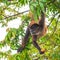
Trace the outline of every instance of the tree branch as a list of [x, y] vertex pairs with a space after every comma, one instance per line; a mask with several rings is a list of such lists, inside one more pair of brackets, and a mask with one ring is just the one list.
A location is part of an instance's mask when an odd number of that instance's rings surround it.
[[53, 35], [57, 28], [58, 21], [57, 19], [56, 24], [53, 31], [52, 35]]
[[51, 5], [50, 4], [55, 2], [57, 0], [53, 0], [49, 2], [48, 1], [47, 5]]
[[6, 17], [3, 19], [11, 18], [9, 17], [20, 15], [18, 14], [22, 14], [30, 11], [28, 10], [24, 11], [13, 15], [11, 16]]
[[51, 21], [47, 27], [49, 27], [52, 22], [54, 19], [54, 17], [59, 13], [57, 12], [58, 13], [54, 14], [51, 20]]

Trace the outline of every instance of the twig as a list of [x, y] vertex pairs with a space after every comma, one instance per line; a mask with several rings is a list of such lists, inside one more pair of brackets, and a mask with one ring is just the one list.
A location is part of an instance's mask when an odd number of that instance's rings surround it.
[[21, 12], [13, 15], [11, 16], [6, 17], [3, 19], [9, 18], [13, 16], [17, 16], [17, 15], [25, 13], [29, 11], [30, 10], [28, 10]]
[[51, 5], [50, 4], [55, 2], [57, 0], [53, 0], [49, 2], [48, 1], [47, 5]]
[[53, 35], [57, 28], [58, 21], [57, 19], [56, 24], [54, 28], [53, 32], [51, 36]]
[[51, 20], [51, 21], [47, 27], [49, 27], [52, 22], [54, 19], [54, 17], [59, 13], [57, 12], [58, 13], [54, 14]]
[[[49, 38], [54, 34], [57, 28], [58, 21], [57, 19], [56, 24], [54, 28], [53, 32], [50, 36]], [[53, 44], [56, 46], [56, 42], [55, 44], [54, 41], [50, 40], [52, 43]]]
[[[57, 28], [58, 21], [57, 19], [56, 24], [52, 33], [49, 38], [46, 39], [50, 39], [50, 38], [55, 32]], [[54, 41], [50, 40], [52, 43], [53, 44], [56, 46], [56, 42], [55, 44]], [[58, 13], [57, 13], [53, 16], [55, 17]], [[49, 25], [52, 23], [52, 19], [51, 21]], [[58, 18], [59, 20], [59, 17]], [[49, 27], [49, 26], [48, 25], [48, 27]]]

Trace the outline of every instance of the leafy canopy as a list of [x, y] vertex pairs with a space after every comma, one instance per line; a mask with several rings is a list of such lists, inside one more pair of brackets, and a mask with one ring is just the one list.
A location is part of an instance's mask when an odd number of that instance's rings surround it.
[[[8, 28], [6, 31], [8, 32], [7, 35], [6, 35], [4, 40], [0, 41], [0, 49], [1, 49], [5, 46], [7, 45], [10, 46], [10, 50], [9, 50], [5, 52], [0, 51], [0, 58], [5, 57], [3, 58], [7, 58], [7, 60], [42, 60], [46, 59], [51, 60], [60, 60], [60, 19], [59, 21], [60, 15], [60, 0], [0, 0], [0, 25], [1, 23], [3, 27], [8, 25], [8, 22], [12, 21], [13, 19], [17, 19], [18, 17], [21, 18], [22, 23], [19, 27], [18, 29], [14, 28]], [[21, 37], [21, 40], [24, 36], [25, 34], [24, 30], [25, 32], [24, 28], [27, 26], [28, 26], [29, 23], [31, 19], [30, 19], [29, 15], [30, 15], [29, 13], [25, 14], [24, 13], [28, 12], [32, 12], [35, 20], [38, 21], [38, 17], [40, 16], [41, 12], [41, 11], [45, 12], [46, 16], [46, 19], [47, 17], [49, 22], [50, 22], [48, 26], [49, 26], [48, 29], [48, 34], [45, 36], [41, 38], [37, 41], [41, 47], [46, 49], [46, 51], [44, 55], [40, 55], [37, 50], [32, 44], [32, 39], [30, 36], [29, 41], [30, 42], [28, 42], [26, 47], [24, 51], [21, 53], [16, 54], [12, 55], [11, 56], [11, 51], [13, 50], [17, 50], [18, 48], [19, 47], [20, 47], [19, 41], [20, 41], [19, 37]], [[21, 12], [19, 12], [19, 9], [24, 6], [26, 5], [29, 5], [29, 10]], [[5, 13], [7, 12], [5, 11], [7, 11], [11, 14], [10, 15]]]

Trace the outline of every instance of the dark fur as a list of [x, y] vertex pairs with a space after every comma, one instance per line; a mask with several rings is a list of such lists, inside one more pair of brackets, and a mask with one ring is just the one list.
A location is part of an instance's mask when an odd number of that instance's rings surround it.
[[[45, 24], [45, 14], [42, 12], [41, 16], [41, 20], [39, 20], [39, 23], [35, 23], [31, 25], [28, 26], [25, 36], [22, 42], [22, 47], [20, 47], [17, 51], [17, 52], [21, 52], [25, 47], [27, 42], [29, 39], [28, 39], [31, 34], [32, 36], [32, 41], [34, 46], [38, 49], [41, 54], [45, 52], [42, 52], [40, 47], [39, 46], [36, 41], [37, 41], [38, 36], [40, 37], [45, 35], [47, 30], [47, 28]], [[40, 34], [38, 34], [38, 33], [39, 33]]]

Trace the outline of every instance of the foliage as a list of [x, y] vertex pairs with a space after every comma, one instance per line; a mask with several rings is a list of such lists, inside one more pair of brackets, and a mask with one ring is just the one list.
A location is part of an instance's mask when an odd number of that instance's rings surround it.
[[[0, 54], [0, 58], [7, 58], [7, 60], [46, 60], [44, 59], [49, 60], [60, 60], [60, 19], [59, 21], [60, 15], [60, 0], [0, 0], [0, 25], [2, 22], [2, 26], [7, 26], [10, 21], [17, 18], [17, 17], [21, 18], [22, 24], [20, 25], [18, 29], [14, 28], [9, 28], [5, 31], [7, 31], [7, 35], [6, 35], [4, 40], [2, 41], [0, 41], [0, 47], [1, 49], [5, 46], [7, 45], [10, 46], [10, 50], [6, 51], [7, 52], [2, 52], [1, 50]], [[34, 19], [38, 21], [38, 17], [40, 16], [41, 11], [45, 12], [46, 16], [47, 17], [49, 22], [50, 22], [48, 26], [48, 34], [45, 36], [41, 38], [37, 41], [41, 47], [46, 49], [46, 50], [45, 54], [41, 55], [40, 55], [38, 51], [32, 44], [32, 39], [30, 36], [29, 41], [30, 42], [28, 42], [26, 47], [23, 52], [12, 55], [11, 52], [11, 50], [17, 50], [18, 48], [19, 46], [20, 48], [19, 39], [20, 41], [19, 37], [21, 37], [21, 41], [25, 34], [24, 30], [25, 32], [24, 28], [27, 26], [28, 26], [29, 23], [31, 19], [30, 20], [29, 13], [25, 14], [23, 13], [27, 12], [31, 12], [30, 11], [33, 13], [34, 17]], [[20, 8], [26, 5], [29, 5], [30, 10], [25, 11], [23, 12], [19, 12], [19, 7]], [[11, 13], [12, 13], [14, 14], [7, 15], [5, 12], [6, 10]], [[12, 5], [12, 9], [11, 7]], [[16, 10], [17, 8], [18, 10]]]

